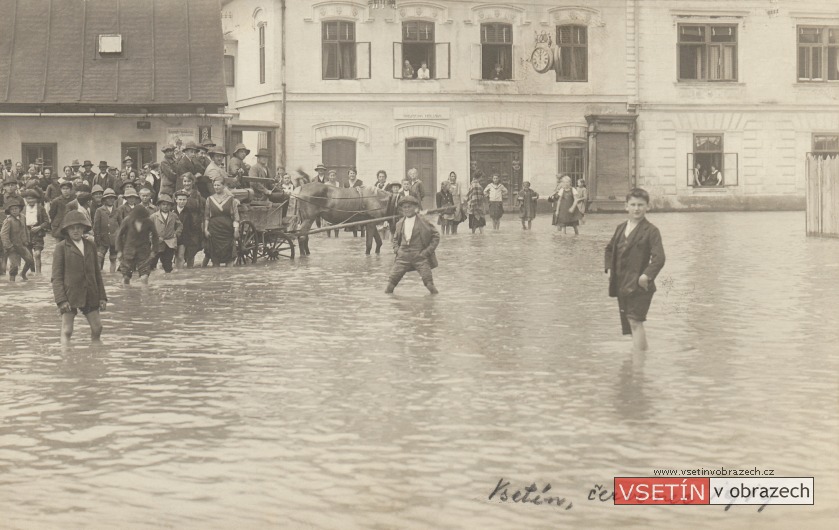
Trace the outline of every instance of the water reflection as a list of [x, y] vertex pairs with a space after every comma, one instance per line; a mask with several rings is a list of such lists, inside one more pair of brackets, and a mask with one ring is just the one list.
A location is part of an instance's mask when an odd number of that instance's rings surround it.
[[[105, 526], [370, 528], [618, 526], [630, 519], [639, 526], [765, 525], [790, 519], [811, 527], [823, 521], [830, 506], [770, 507], [758, 516], [750, 509], [632, 511], [586, 500], [593, 483], [608, 484], [615, 475], [649, 475], [653, 469], [711, 467], [774, 468], [780, 476], [816, 476], [821, 499], [839, 493], [837, 361], [833, 351], [839, 338], [838, 242], [803, 238], [803, 213], [655, 214], [652, 220], [661, 228], [668, 256], [647, 326], [652, 350], [636, 355], [621, 334], [616, 304], [607, 297], [601, 254], [619, 216], [590, 216], [579, 237], [557, 235], [541, 217], [533, 232], [523, 232], [510, 221], [500, 232], [445, 238], [434, 278], [442, 294], [429, 297], [416, 274], [406, 276], [394, 296], [382, 295], [392, 255], [363, 256], [363, 241], [351, 238], [313, 240], [310, 259], [153, 277], [150, 286], [119, 287], [116, 277], [108, 276], [109, 305], [102, 345], [90, 344], [83, 319], [77, 321], [75, 341], [66, 349], [58, 345], [58, 320], [46, 279], [1, 288], [0, 378], [0, 506], [6, 526], [90, 527]], [[536, 507], [486, 501], [501, 477], [517, 488], [546, 483], [575, 505], [561, 514]]]

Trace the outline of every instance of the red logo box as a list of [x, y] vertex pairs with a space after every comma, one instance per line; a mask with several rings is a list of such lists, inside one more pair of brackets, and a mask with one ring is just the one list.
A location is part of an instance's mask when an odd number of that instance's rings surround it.
[[710, 478], [684, 477], [614, 477], [614, 505], [706, 505], [710, 503]]

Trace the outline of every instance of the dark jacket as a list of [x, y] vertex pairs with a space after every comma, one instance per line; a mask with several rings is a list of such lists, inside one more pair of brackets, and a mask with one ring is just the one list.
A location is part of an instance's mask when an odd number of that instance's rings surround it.
[[119, 210], [115, 205], [110, 213], [106, 206], [100, 206], [96, 211], [94, 219], [93, 228], [95, 242], [98, 246], [105, 247], [115, 246], [116, 242], [116, 236], [120, 226], [117, 216]]
[[60, 227], [67, 209], [67, 205], [76, 198], [72, 195], [68, 198], [66, 198], [62, 195], [50, 202], [50, 209], [49, 213], [51, 221], [51, 231], [53, 236], [58, 239], [63, 239], [63, 236], [60, 231]]
[[648, 292], [656, 292], [654, 280], [665, 264], [665, 255], [659, 230], [645, 218], [635, 228], [630, 234], [627, 242], [627, 246], [618, 263], [618, 244], [626, 228], [627, 222], [620, 223], [605, 250], [605, 269], [610, 272], [609, 289], [609, 296], [613, 297], [622, 296], [629, 296], [641, 288], [638, 283], [639, 277], [644, 273], [650, 280]]
[[343, 186], [344, 188], [355, 187], [363, 187], [363, 183], [362, 183], [361, 179], [356, 179], [352, 184], [351, 186], [348, 180]]
[[151, 218], [147, 218], [143, 219], [141, 228], [138, 232], [134, 226], [135, 215], [129, 215], [123, 221], [117, 234], [116, 243], [116, 248], [118, 252], [122, 252], [123, 259], [128, 260], [137, 257], [142, 259], [150, 257], [158, 252], [158, 247], [159, 235]]
[[3, 249], [7, 252], [14, 250], [21, 254], [25, 254], [24, 250], [28, 247], [30, 242], [29, 231], [25, 224], [25, 220], [19, 215], [15, 217], [7, 215], [0, 229], [0, 239]]
[[66, 239], [57, 243], [54, 251], [51, 281], [56, 304], [60, 305], [67, 301], [72, 308], [91, 307], [99, 307], [99, 302], [107, 300], [104, 285], [99, 267], [96, 247], [92, 242], [83, 239], [84, 249], [84, 256], [73, 242]]
[[176, 186], [179, 174], [177, 172], [177, 160], [172, 156], [166, 155], [160, 163], [160, 175], [161, 179], [160, 184], [160, 193], [164, 193], [170, 195], [177, 191]]
[[454, 205], [454, 201], [452, 195], [449, 191], [441, 191], [436, 194], [436, 204], [439, 209], [445, 206]]
[[[439, 243], [440, 239], [439, 231], [430, 223], [417, 214], [411, 237], [412, 242], [416, 241], [419, 242], [420, 254], [427, 258], [432, 269], [438, 266], [435, 250]], [[404, 217], [396, 223], [392, 241], [394, 253], [399, 257], [399, 250], [402, 245], [404, 237]]]
[[91, 186], [99, 184], [104, 190], [109, 188], [116, 191], [116, 179], [111, 175], [107, 173], [99, 173], [94, 176], [89, 183]]

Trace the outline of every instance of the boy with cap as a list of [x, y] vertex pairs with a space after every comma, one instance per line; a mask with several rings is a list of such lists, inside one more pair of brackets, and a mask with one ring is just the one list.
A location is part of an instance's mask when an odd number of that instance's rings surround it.
[[124, 220], [139, 203], [140, 199], [139, 195], [133, 187], [132, 185], [126, 185], [122, 196], [123, 202], [117, 209], [117, 222], [121, 225]]
[[243, 143], [240, 143], [235, 146], [232, 154], [227, 165], [228, 172], [230, 176], [238, 179], [249, 174], [250, 166], [244, 162], [245, 157], [251, 152]]
[[107, 298], [100, 270], [98, 266], [96, 249], [93, 243], [83, 238], [83, 234], [91, 228], [82, 214], [77, 211], [71, 211], [64, 218], [60, 228], [64, 240], [57, 243], [54, 253], [51, 279], [54, 297], [62, 318], [61, 335], [61, 343], [66, 343], [72, 336], [75, 316], [80, 310], [85, 316], [91, 328], [91, 340], [98, 341], [103, 331], [99, 312], [106, 310]]
[[435, 251], [440, 239], [439, 231], [430, 223], [417, 215], [421, 202], [415, 197], [410, 195], [403, 198], [399, 203], [401, 211], [404, 217], [397, 222], [392, 239], [393, 247], [396, 258], [390, 273], [389, 280], [385, 293], [391, 294], [402, 278], [409, 271], [416, 270], [420, 275], [426, 287], [432, 295], [439, 293], [433, 282], [432, 269], [437, 267], [437, 261]]
[[15, 282], [21, 259], [25, 262], [21, 275], [21, 280], [27, 281], [27, 272], [35, 267], [29, 248], [29, 231], [24, 223], [20, 218], [20, 214], [23, 203], [19, 198], [11, 198], [5, 202], [4, 206], [7, 216], [0, 230], [0, 239], [9, 263], [9, 282]]
[[175, 145], [167, 144], [161, 149], [164, 154], [164, 158], [160, 163], [160, 177], [161, 177], [159, 193], [163, 193], [170, 194], [175, 192], [178, 174], [177, 171], [177, 161], [174, 156], [175, 152]]
[[64, 237], [61, 228], [63, 217], [67, 210], [67, 205], [75, 199], [75, 194], [73, 190], [73, 182], [66, 181], [60, 184], [61, 195], [50, 202], [50, 206], [49, 213], [51, 221], [52, 234], [58, 241]]
[[116, 236], [120, 227], [120, 223], [117, 216], [118, 210], [115, 205], [116, 195], [114, 191], [109, 188], [104, 191], [102, 198], [103, 203], [101, 207], [97, 209], [94, 218], [93, 230], [97, 249], [99, 268], [103, 270], [105, 255], [109, 255], [111, 273], [116, 272], [116, 261], [117, 257], [116, 242]]
[[120, 269], [123, 275], [123, 284], [128, 285], [135, 270], [137, 270], [143, 283], [147, 283], [150, 272], [150, 260], [156, 254], [159, 237], [154, 223], [150, 218], [150, 213], [143, 207], [138, 205], [131, 210], [120, 226], [116, 239], [117, 257], [120, 261]]
[[34, 271], [39, 274], [42, 272], [41, 261], [41, 253], [44, 248], [44, 238], [50, 226], [50, 221], [45, 208], [39, 201], [39, 195], [33, 190], [26, 190], [23, 194], [25, 203], [22, 215], [24, 221], [29, 232], [29, 248], [32, 254], [34, 263]]
[[173, 262], [178, 246], [178, 240], [180, 237], [183, 229], [183, 225], [176, 213], [172, 211], [174, 203], [169, 195], [165, 194], [161, 194], [158, 199], [159, 210], [152, 214], [151, 218], [159, 235], [158, 248], [158, 252], [153, 259], [150, 265], [151, 270], [155, 269], [159, 259], [161, 262], [165, 273], [172, 273]]

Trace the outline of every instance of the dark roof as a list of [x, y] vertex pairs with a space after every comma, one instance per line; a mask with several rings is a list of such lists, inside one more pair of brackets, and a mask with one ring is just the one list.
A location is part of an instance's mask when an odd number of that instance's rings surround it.
[[[226, 105], [226, 94], [223, 73], [223, 38], [219, 0], [0, 0], [0, 106], [83, 107], [123, 106]], [[99, 34], [122, 34], [123, 52], [119, 57], [102, 57], [98, 52]]]

